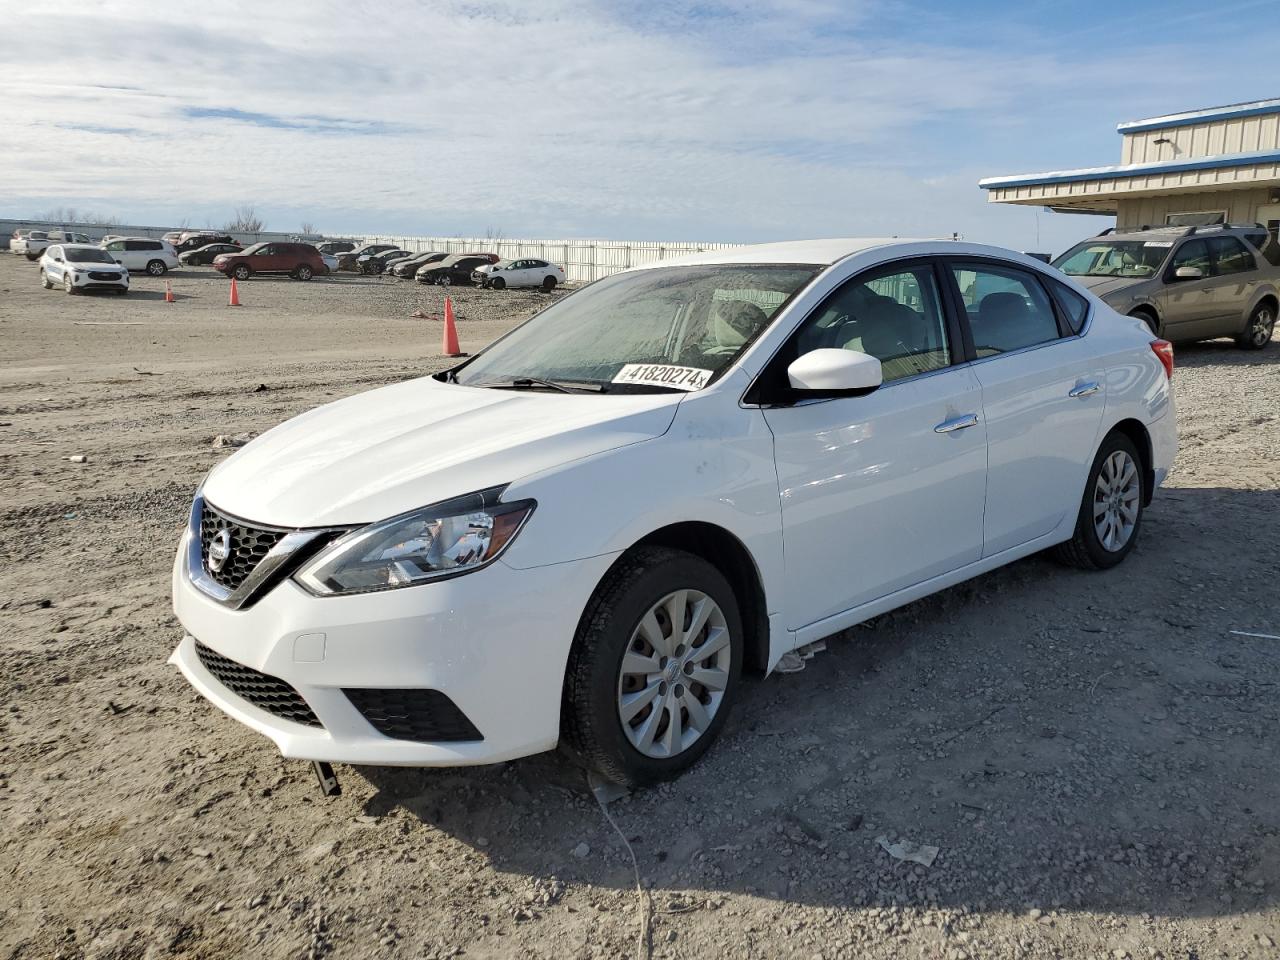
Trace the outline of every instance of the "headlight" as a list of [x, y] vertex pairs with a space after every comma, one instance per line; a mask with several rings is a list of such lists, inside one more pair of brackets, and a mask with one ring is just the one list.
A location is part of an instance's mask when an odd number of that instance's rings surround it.
[[360, 593], [399, 588], [470, 572], [493, 562], [512, 541], [535, 506], [534, 500], [499, 503], [502, 486], [451, 500], [352, 531], [322, 551], [294, 577], [308, 591], [319, 596]]

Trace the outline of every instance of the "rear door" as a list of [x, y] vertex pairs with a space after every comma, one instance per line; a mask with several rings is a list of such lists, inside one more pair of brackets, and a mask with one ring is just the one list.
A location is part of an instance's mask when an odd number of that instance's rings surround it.
[[947, 258], [953, 294], [962, 306], [974, 350], [973, 372], [981, 386], [987, 445], [987, 479], [983, 528], [983, 557], [989, 557], [1030, 542], [1053, 531], [1067, 514], [1075, 515], [1094, 454], [1105, 403], [1103, 370], [1086, 338], [1075, 333], [1070, 322], [1035, 271], [1002, 261], [977, 258]]
[[1239, 333], [1243, 328], [1247, 313], [1259, 281], [1260, 270], [1254, 254], [1241, 239], [1233, 236], [1207, 237], [1213, 268], [1209, 284], [1212, 315], [1198, 332], [1201, 336], [1219, 336]]

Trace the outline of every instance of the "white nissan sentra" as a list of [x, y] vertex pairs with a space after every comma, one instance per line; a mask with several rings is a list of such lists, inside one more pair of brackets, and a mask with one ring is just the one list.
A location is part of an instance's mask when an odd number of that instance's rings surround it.
[[1044, 263], [997, 248], [952, 241], [822, 240], [722, 250], [618, 273], [565, 297], [457, 367], [328, 404], [270, 430], [212, 470], [195, 498], [173, 572], [175, 608], [186, 634], [172, 657], [187, 679], [220, 709], [272, 739], [286, 757], [359, 764], [440, 765], [490, 763], [563, 746], [578, 763], [628, 785], [670, 778], [700, 757], [723, 726], [746, 670], [770, 671], [785, 654], [883, 612], [1046, 548], [1077, 567], [1112, 568], [1135, 547], [1144, 512], [1176, 453], [1172, 347]]

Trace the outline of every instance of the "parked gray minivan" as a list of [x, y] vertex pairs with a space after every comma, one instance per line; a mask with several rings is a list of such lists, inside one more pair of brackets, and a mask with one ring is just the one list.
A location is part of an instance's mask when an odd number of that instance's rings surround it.
[[1084, 284], [1116, 311], [1143, 319], [1157, 335], [1175, 342], [1231, 336], [1242, 349], [1261, 349], [1270, 343], [1280, 305], [1280, 250], [1264, 226], [1226, 224], [1210, 226], [1144, 228], [1123, 232], [1107, 231], [1075, 246], [1054, 260], [1053, 265]]

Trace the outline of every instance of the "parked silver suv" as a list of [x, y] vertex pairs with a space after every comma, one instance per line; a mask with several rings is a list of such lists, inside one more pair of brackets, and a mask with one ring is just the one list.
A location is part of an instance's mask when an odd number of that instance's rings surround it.
[[1280, 306], [1280, 250], [1264, 226], [1228, 224], [1196, 227], [1157, 227], [1121, 232], [1109, 231], [1076, 245], [1053, 261], [1053, 265], [1087, 286], [1116, 311], [1143, 319], [1157, 335], [1172, 341], [1188, 341], [1231, 336], [1242, 349], [1261, 349], [1270, 342]]

